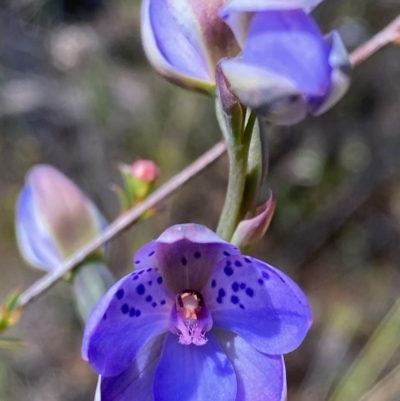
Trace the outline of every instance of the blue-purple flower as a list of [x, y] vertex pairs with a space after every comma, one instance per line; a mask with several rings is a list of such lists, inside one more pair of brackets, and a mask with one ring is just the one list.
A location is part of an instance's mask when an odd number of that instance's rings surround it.
[[335, 104], [347, 90], [350, 80], [351, 67], [346, 50], [337, 32], [332, 32], [324, 38], [312, 17], [308, 13], [323, 0], [212, 0], [208, 1], [182, 0], [144, 0], [142, 8], [142, 38], [145, 51], [152, 65], [169, 80], [182, 86], [211, 94], [215, 92], [215, 66], [221, 60], [221, 69], [229, 83], [230, 89], [242, 103], [274, 123], [285, 125], [301, 121], [308, 113], [319, 115]]
[[18, 245], [21, 253], [29, 264], [44, 270], [51, 270], [58, 266], [62, 261], [100, 234], [107, 224], [104, 218], [89, 198], [69, 179], [54, 167], [47, 165], [37, 165], [30, 170], [26, 177], [26, 184], [20, 194], [17, 202], [16, 219], [16, 231]]
[[138, 251], [134, 259], [137, 270], [123, 278], [110, 289], [94, 309], [85, 329], [82, 351], [84, 357], [102, 377], [95, 400], [110, 401], [201, 401], [210, 398], [220, 401], [284, 401], [286, 396], [285, 368], [282, 355], [295, 349], [303, 340], [310, 326], [312, 318], [306, 297], [296, 284], [286, 275], [265, 263], [251, 257], [242, 255], [237, 247], [224, 241], [204, 226], [189, 224], [173, 226]]
[[231, 0], [220, 11], [220, 15], [229, 25], [242, 49], [240, 55], [236, 58], [222, 61], [221, 67], [233, 93], [239, 98], [242, 103], [257, 111], [269, 120], [278, 124], [290, 124], [300, 121], [309, 113], [316, 115], [323, 113], [340, 99], [348, 87], [351, 68], [347, 53], [338, 33], [334, 32], [324, 38], [314, 20], [308, 13], [320, 1], [290, 0], [283, 1], [271, 0]]

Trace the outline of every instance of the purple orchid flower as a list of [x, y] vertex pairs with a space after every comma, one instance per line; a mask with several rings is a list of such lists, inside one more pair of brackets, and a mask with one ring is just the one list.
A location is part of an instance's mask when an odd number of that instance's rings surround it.
[[211, 397], [217, 401], [286, 400], [285, 368], [282, 354], [292, 351], [302, 342], [311, 324], [311, 313], [305, 295], [291, 279], [281, 272], [257, 259], [241, 255], [239, 249], [223, 240], [203, 226], [189, 224], [173, 226], [138, 251], [134, 259], [137, 270], [122, 279], [109, 290], [92, 312], [85, 330], [82, 349], [83, 356], [101, 376], [95, 401], [199, 401]]
[[343, 95], [349, 87], [351, 67], [347, 53], [338, 33], [333, 32], [324, 38], [314, 20], [307, 12], [321, 1], [289, 0], [249, 0], [245, 1], [231, 0], [220, 11], [220, 15], [231, 28], [243, 51], [238, 57], [221, 61], [221, 68], [230, 85], [232, 91], [242, 103], [257, 111], [268, 120], [281, 125], [293, 124], [301, 120], [309, 113], [319, 115], [335, 104]]

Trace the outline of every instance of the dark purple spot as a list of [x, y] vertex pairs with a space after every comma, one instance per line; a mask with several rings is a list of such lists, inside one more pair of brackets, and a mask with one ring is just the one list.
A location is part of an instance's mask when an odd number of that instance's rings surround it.
[[146, 301], [149, 302], [153, 301], [152, 300], [152, 296], [150, 295], [149, 295], [146, 297]]
[[249, 287], [246, 289], [246, 293], [249, 297], [253, 297], [254, 293], [253, 289]]
[[258, 279], [258, 283], [261, 285], [263, 285], [264, 282], [263, 279], [259, 278], [261, 279]]
[[127, 314], [129, 310], [129, 308], [128, 304], [124, 304], [121, 308], [121, 310], [123, 314]]
[[212, 280], [211, 284], [212, 288], [215, 288], [216, 286], [216, 280]]
[[136, 310], [135, 315], [137, 317], [139, 317], [141, 315], [141, 311], [140, 310]]
[[270, 278], [268, 273], [264, 271], [263, 270], [262, 275], [265, 279], [269, 279]]
[[148, 281], [148, 285], [151, 286], [152, 285], [152, 281]]
[[231, 297], [231, 301], [233, 304], [237, 304], [239, 303], [239, 299], [236, 295], [232, 295]]
[[158, 284], [162, 284], [163, 279], [162, 278], [161, 276], [157, 278], [157, 282]]
[[216, 303], [222, 304], [223, 300], [222, 298], [218, 297], [217, 297], [216, 301], [218, 302]]
[[155, 303], [154, 301], [152, 304], [153, 307], [156, 307], [157, 305], [156, 301]]
[[106, 320], [107, 319], [107, 315], [106, 312], [103, 316], [103, 320]]
[[245, 283], [241, 283], [240, 285], [240, 289], [242, 289], [242, 290], [246, 288], [246, 284]]
[[231, 267], [227, 266], [225, 266], [224, 271], [227, 276], [231, 276], [233, 273], [233, 269]]
[[161, 305], [165, 305], [166, 303], [165, 299], [164, 301], [163, 299], [160, 303]]
[[197, 251], [194, 253], [194, 257], [197, 259], [199, 259], [201, 257], [201, 253]]
[[137, 275], [132, 279], [134, 280], [138, 280], [139, 276]]
[[230, 256], [230, 253], [226, 251], [223, 251], [223, 254], [226, 256]]
[[143, 295], [145, 292], [145, 288], [143, 284], [141, 284], [137, 286], [136, 290], [139, 295]]
[[235, 266], [237, 267], [241, 267], [242, 265], [243, 264], [239, 261], [235, 261]]
[[142, 262], [139, 260], [135, 260], [135, 264], [139, 264]]
[[148, 256], [149, 257], [153, 255], [154, 255], [154, 251], [153, 251], [149, 253]]
[[147, 271], [147, 272], [151, 272], [152, 270], [152, 268], [148, 268]]
[[227, 266], [231, 266], [232, 262], [231, 261], [227, 261], [226, 264]]
[[226, 295], [225, 290], [222, 288], [220, 288], [218, 292], [218, 296], [222, 298]]
[[137, 273], [140, 275], [142, 275], [144, 272], [144, 270], [142, 270]]
[[129, 312], [130, 317], [136, 316], [135, 315], [135, 308], [131, 308]]
[[184, 265], [184, 267], [187, 263], [187, 259], [184, 257], [182, 257], [181, 260], [182, 265]]
[[247, 257], [244, 257], [244, 259], [247, 263], [251, 263], [251, 259]]
[[245, 308], [243, 304], [241, 304], [238, 306], [242, 309], [246, 309]]
[[122, 299], [124, 295], [124, 291], [123, 289], [119, 289], [116, 294], [116, 297], [120, 300]]
[[235, 293], [236, 292], [239, 290], [239, 284], [236, 282], [235, 281], [232, 285], [232, 289]]

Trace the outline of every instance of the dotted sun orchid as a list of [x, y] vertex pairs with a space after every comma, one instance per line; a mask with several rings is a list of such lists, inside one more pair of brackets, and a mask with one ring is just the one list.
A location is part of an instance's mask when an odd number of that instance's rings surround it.
[[16, 229], [18, 245], [21, 253], [29, 264], [44, 270], [52, 270], [62, 261], [98, 235], [106, 227], [107, 223], [96, 207], [74, 183], [54, 167], [47, 165], [39, 165], [32, 168], [26, 176], [26, 184], [18, 198], [16, 212]]
[[303, 340], [311, 324], [311, 313], [305, 295], [289, 277], [264, 262], [241, 254], [238, 248], [222, 239], [203, 226], [190, 224], [173, 226], [138, 251], [134, 259], [137, 269], [114, 285], [98, 303], [89, 319], [85, 330], [82, 350], [83, 356], [101, 376], [95, 400], [112, 401], [202, 401], [210, 398], [220, 401], [282, 401], [286, 399], [285, 367], [282, 355], [295, 349]]
[[220, 15], [231, 28], [242, 50], [238, 57], [221, 61], [221, 68], [230, 86], [231, 91], [246, 105], [253, 109], [270, 121], [283, 125], [297, 123], [309, 113], [316, 115], [323, 113], [338, 101], [347, 90], [350, 80], [351, 67], [346, 50], [338, 33], [333, 32], [323, 37], [313, 18], [307, 13], [322, 0], [231, 0], [220, 11]]

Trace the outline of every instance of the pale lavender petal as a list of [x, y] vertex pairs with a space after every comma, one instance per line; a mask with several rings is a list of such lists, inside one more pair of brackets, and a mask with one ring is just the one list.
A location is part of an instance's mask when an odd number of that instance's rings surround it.
[[130, 367], [118, 376], [108, 377], [103, 377], [101, 384], [101, 401], [153, 401], [153, 387], [154, 373], [160, 356], [165, 334], [154, 338], [147, 343], [138, 354]]
[[262, 262], [248, 256], [233, 256], [227, 258], [219, 263], [202, 293], [213, 318], [214, 328], [218, 328], [230, 330], [238, 334], [260, 351], [270, 354], [281, 354], [289, 352], [297, 348], [304, 338], [312, 322], [312, 318], [307, 299], [298, 286], [285, 274]]
[[221, 18], [230, 26], [239, 44], [243, 49], [250, 22], [254, 12], [259, 12], [271, 10], [288, 10], [301, 9], [308, 12], [317, 6], [322, 0], [245, 0], [230, 0], [225, 6], [221, 8], [219, 13]]
[[346, 49], [338, 32], [334, 31], [324, 37], [330, 49], [329, 62], [332, 68], [331, 78], [332, 86], [330, 94], [324, 100], [316, 109], [309, 111], [315, 115], [320, 115], [337, 103], [347, 90], [350, 84], [350, 79], [352, 72], [352, 66]]
[[223, 331], [214, 332], [226, 354], [232, 363], [236, 373], [237, 381], [237, 397], [235, 401], [247, 401], [251, 400], [274, 401], [286, 401], [286, 375], [284, 361], [282, 355], [269, 355], [258, 351], [254, 348], [242, 338], [231, 332]]
[[17, 241], [21, 254], [28, 263], [43, 270], [53, 270], [61, 261], [61, 257], [50, 238], [46, 225], [41, 221], [38, 213], [35, 208], [31, 186], [26, 186], [21, 192], [17, 201], [16, 220], [16, 229]]
[[286, 11], [268, 11], [255, 14], [252, 20], [242, 57], [244, 62], [263, 68], [294, 81], [296, 85], [297, 90], [307, 96], [320, 97], [326, 96], [330, 88], [330, 80], [331, 68], [328, 62], [329, 54], [329, 48], [325, 42], [314, 20], [301, 10], [290, 10]]
[[306, 117], [308, 105], [306, 97], [299, 91], [294, 81], [287, 77], [278, 74], [265, 68], [246, 63], [243, 59], [236, 58], [221, 61], [221, 66], [222, 70], [230, 85], [230, 89], [240, 100], [244, 104], [252, 109], [269, 121], [281, 125], [286, 125], [293, 124], [300, 121]]
[[216, 264], [222, 259], [230, 255], [236, 255], [240, 253], [239, 249], [235, 246], [224, 241], [210, 230], [203, 226], [191, 224], [173, 226], [167, 230], [156, 240], [151, 242], [140, 249], [136, 254], [134, 258], [134, 262], [139, 268], [158, 267], [165, 282], [172, 292], [176, 294], [186, 289], [197, 291], [201, 292], [202, 289], [207, 282]]
[[153, 390], [154, 392], [154, 401], [190, 401], [209, 400], [211, 395], [213, 400], [224, 401], [235, 401], [237, 391], [236, 386], [236, 378], [234, 370], [230, 362], [218, 341], [213, 334], [208, 333], [208, 342], [204, 345], [200, 346], [190, 345], [183, 345], [178, 342], [178, 336], [169, 333], [166, 337], [160, 360], [155, 373]]
[[[200, 37], [200, 27], [190, 6], [185, 2], [163, 0], [165, 1], [150, 1], [149, 8], [150, 19], [156, 41], [161, 52], [169, 63], [180, 72], [204, 80], [211, 80], [211, 75], [208, 69], [208, 61], [205, 57], [205, 50]], [[186, 4], [186, 7], [181, 6]]]
[[[213, 76], [209, 73], [201, 55], [197, 54], [200, 45], [192, 42], [179, 31], [178, 23], [163, 15], [166, 5], [162, 2], [163, 7], [158, 11], [159, 3], [149, 0], [142, 1], [141, 23], [142, 39], [144, 49], [149, 60], [159, 73], [163, 75], [171, 81], [189, 88], [194, 88], [207, 93], [213, 93], [215, 85]], [[176, 39], [180, 39], [180, 44], [174, 48], [170, 43]], [[162, 31], [174, 25], [174, 33]], [[166, 40], [166, 44], [162, 45], [164, 40]]]
[[86, 324], [82, 348], [82, 356], [87, 360], [97, 372], [105, 376], [112, 376], [117, 375], [127, 369], [143, 346], [153, 337], [169, 331], [171, 309], [174, 303], [174, 296], [163, 283], [162, 278], [157, 269], [150, 268], [145, 270], [139, 270], [123, 278], [110, 289], [94, 309]]
[[221, 10], [221, 15], [223, 16], [227, 13], [233, 11], [241, 11], [250, 12], [254, 11], [277, 10], [281, 10], [302, 9], [306, 11], [310, 11], [324, 0], [245, 0], [247, 1], [239, 0], [230, 0]]

